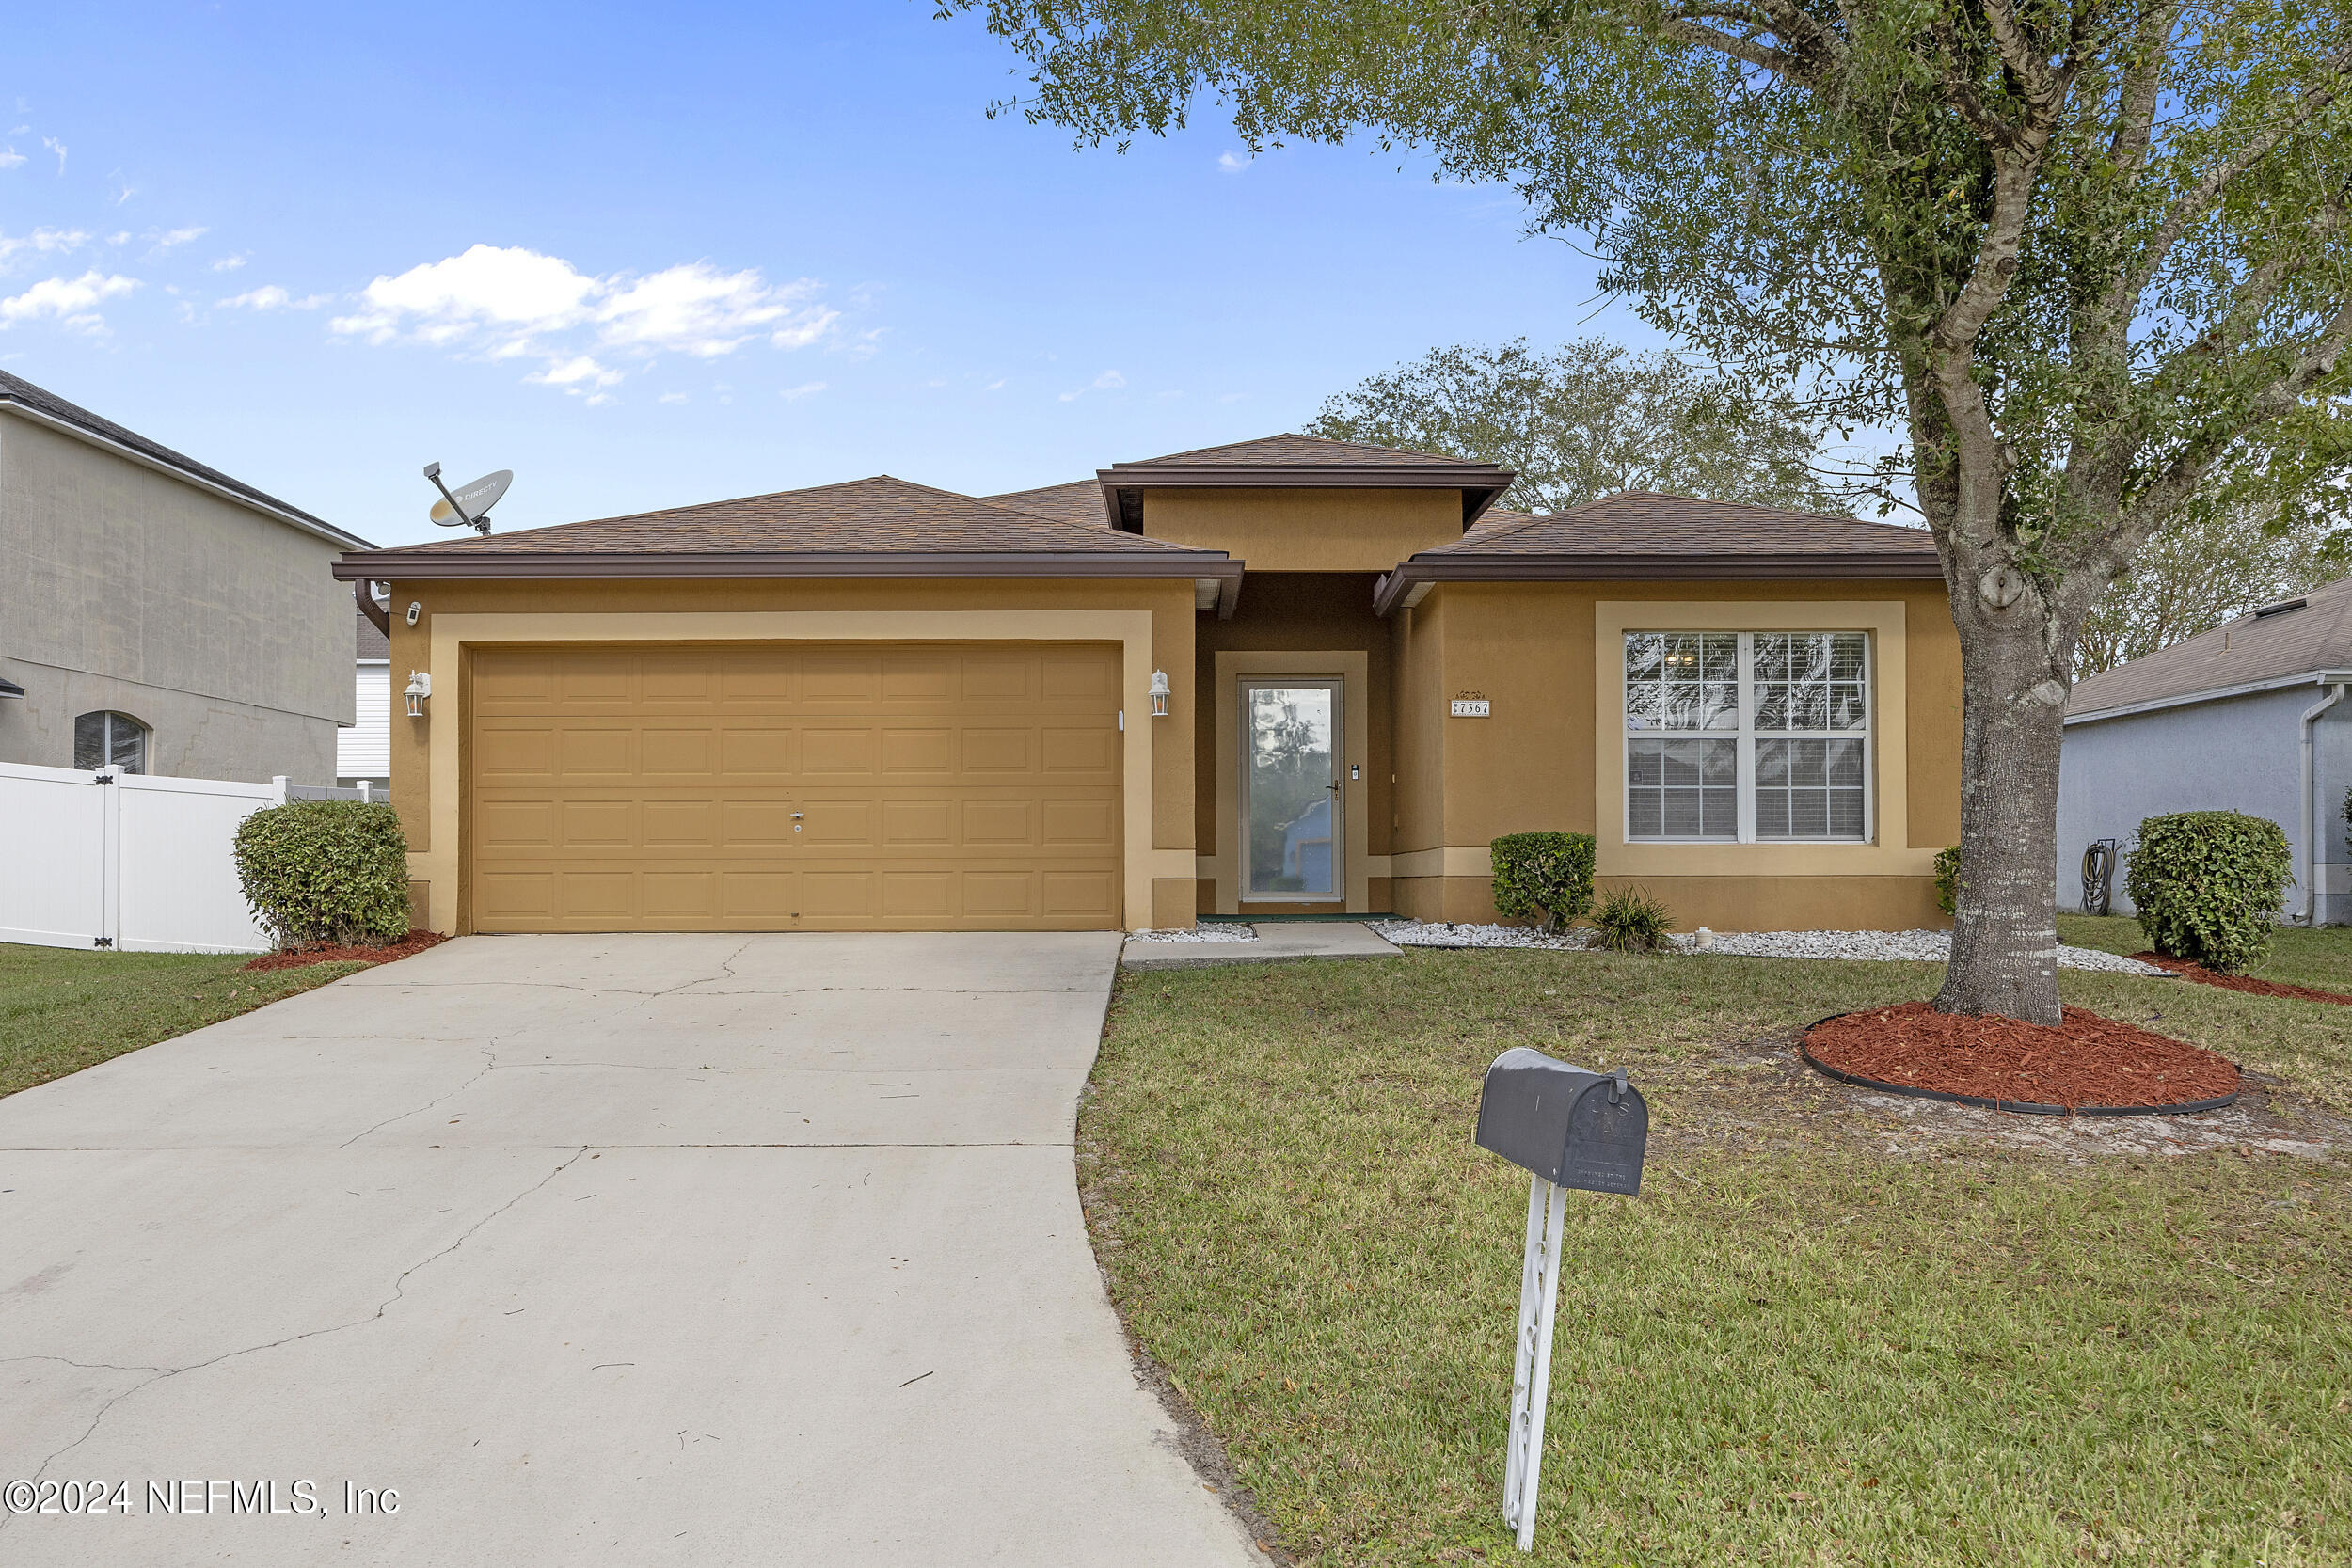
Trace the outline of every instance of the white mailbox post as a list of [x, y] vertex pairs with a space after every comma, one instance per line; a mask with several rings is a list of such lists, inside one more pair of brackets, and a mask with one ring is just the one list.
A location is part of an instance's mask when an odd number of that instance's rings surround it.
[[1621, 1069], [1611, 1075], [1591, 1072], [1518, 1047], [1499, 1056], [1485, 1074], [1475, 1142], [1532, 1172], [1505, 1465], [1503, 1514], [1521, 1552], [1532, 1551], [1559, 1278], [1559, 1251], [1569, 1189], [1638, 1195], [1647, 1128], [1646, 1103]]

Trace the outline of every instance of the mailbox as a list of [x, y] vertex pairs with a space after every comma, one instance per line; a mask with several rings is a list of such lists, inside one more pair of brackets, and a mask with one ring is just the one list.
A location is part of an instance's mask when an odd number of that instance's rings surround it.
[[1538, 1179], [1563, 1187], [1638, 1196], [1648, 1122], [1645, 1101], [1621, 1071], [1612, 1074], [1594, 1073], [1525, 1048], [1515, 1048], [1499, 1056], [1486, 1072], [1475, 1137], [1477, 1145], [1531, 1171]]

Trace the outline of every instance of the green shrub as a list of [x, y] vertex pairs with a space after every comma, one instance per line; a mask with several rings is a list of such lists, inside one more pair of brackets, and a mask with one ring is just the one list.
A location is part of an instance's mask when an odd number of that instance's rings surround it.
[[1673, 929], [1675, 920], [1667, 907], [1642, 888], [1620, 888], [1611, 891], [1591, 918], [1603, 948], [1621, 953], [1654, 951], [1665, 946], [1665, 935]]
[[1956, 845], [1940, 851], [1934, 859], [1933, 870], [1939, 908], [1947, 915], [1956, 915], [1961, 850]]
[[1559, 929], [1582, 916], [1592, 906], [1596, 842], [1592, 834], [1543, 832], [1504, 835], [1491, 841], [1493, 903], [1504, 917], [1538, 919], [1546, 930]]
[[389, 805], [357, 801], [294, 801], [253, 813], [239, 828], [233, 846], [242, 889], [257, 921], [281, 950], [321, 943], [379, 945], [401, 941], [409, 930], [406, 847], [397, 816]]
[[2267, 955], [2283, 890], [2293, 883], [2288, 842], [2281, 827], [2268, 820], [2233, 812], [2209, 810], [2149, 817], [2139, 824], [2137, 847], [2128, 856], [2125, 884], [2146, 935], [2158, 952], [2196, 961], [2219, 972], [2238, 973], [2256, 965]]

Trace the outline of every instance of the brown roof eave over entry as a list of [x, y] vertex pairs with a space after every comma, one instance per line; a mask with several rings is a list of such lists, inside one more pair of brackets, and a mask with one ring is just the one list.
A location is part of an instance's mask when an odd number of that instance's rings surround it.
[[1820, 555], [1596, 554], [1445, 560], [1410, 559], [1375, 583], [1375, 614], [1386, 617], [1418, 586], [1448, 581], [1795, 580], [1842, 579], [1942, 581], [1941, 565], [1935, 557], [1908, 551], [1847, 551]]
[[1141, 531], [1141, 491], [1146, 488], [1424, 488], [1459, 490], [1462, 496], [1465, 531], [1500, 499], [1518, 476], [1491, 465], [1451, 464], [1420, 468], [1402, 465], [1188, 465], [1154, 464], [1097, 470], [1108, 526], [1125, 532]]
[[358, 581], [489, 579], [493, 580], [860, 578], [1177, 578], [1216, 582], [1218, 618], [1231, 619], [1236, 606], [1245, 565], [1224, 552], [1160, 551], [1134, 555], [994, 552], [665, 552], [661, 553], [428, 551], [348, 552], [332, 564], [336, 579]]

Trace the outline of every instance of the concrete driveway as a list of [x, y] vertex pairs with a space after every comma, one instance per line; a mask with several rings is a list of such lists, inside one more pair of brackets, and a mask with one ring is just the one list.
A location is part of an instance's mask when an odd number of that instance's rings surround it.
[[669, 1563], [1227, 1565], [1264, 1560], [1176, 1450], [1169, 1421], [1136, 1380], [1085, 1238], [1071, 1163], [1074, 1103], [1092, 1059], [1120, 943], [1117, 935], [799, 935], [465, 939], [0, 1101], [0, 1479], [87, 1483], [36, 1500], [106, 1513], [0, 1514], [0, 1560], [11, 1563]]

